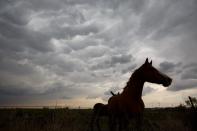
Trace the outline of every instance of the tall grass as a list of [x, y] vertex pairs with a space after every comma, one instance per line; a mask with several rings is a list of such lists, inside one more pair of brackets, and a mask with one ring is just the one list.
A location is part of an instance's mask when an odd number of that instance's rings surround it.
[[[91, 117], [92, 113], [92, 109], [50, 109], [44, 108], [46, 109], [0, 109], [0, 130], [3, 131], [88, 131]], [[190, 131], [194, 130], [192, 123], [193, 118], [196, 123], [196, 117], [190, 117], [194, 115], [187, 109], [183, 109], [172, 108], [168, 109], [145, 109], [143, 124], [142, 129], [145, 131]], [[102, 131], [108, 131], [108, 119], [104, 117], [103, 119], [102, 117], [100, 123]], [[136, 122], [131, 120], [129, 127], [130, 130], [135, 130], [134, 126]]]

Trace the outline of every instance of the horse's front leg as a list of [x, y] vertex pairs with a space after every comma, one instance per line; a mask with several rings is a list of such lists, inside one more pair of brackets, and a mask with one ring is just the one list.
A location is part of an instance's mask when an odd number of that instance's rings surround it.
[[118, 119], [119, 131], [122, 131], [123, 127], [122, 128], [123, 124], [123, 120], [122, 117], [119, 116]]
[[142, 131], [143, 121], [143, 113], [141, 113], [137, 115], [136, 123], [137, 129], [138, 131]]
[[126, 112], [124, 112], [120, 118], [120, 126], [119, 131], [123, 131], [121, 130], [128, 131], [129, 130], [128, 126], [129, 124], [129, 120], [128, 116]]

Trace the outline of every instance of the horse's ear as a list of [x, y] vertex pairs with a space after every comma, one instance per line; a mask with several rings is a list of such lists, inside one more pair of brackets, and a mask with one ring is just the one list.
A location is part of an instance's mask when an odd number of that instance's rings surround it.
[[148, 64], [152, 65], [152, 59], [151, 62]]
[[148, 58], [146, 58], [145, 64], [146, 64], [150, 63], [148, 62]]

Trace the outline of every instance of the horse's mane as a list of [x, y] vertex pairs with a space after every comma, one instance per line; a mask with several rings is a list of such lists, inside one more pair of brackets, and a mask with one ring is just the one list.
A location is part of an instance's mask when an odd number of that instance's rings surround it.
[[131, 76], [127, 82], [124, 88], [123, 87], [123, 91], [129, 87], [131, 87], [132, 81], [133, 83], [132, 79], [136, 74], [139, 70], [141, 68], [137, 68], [139, 69], [134, 70]]
[[135, 70], [127, 82], [125, 87], [123, 88], [125, 89], [129, 87], [132, 82], [132, 80], [133, 74], [137, 71]]

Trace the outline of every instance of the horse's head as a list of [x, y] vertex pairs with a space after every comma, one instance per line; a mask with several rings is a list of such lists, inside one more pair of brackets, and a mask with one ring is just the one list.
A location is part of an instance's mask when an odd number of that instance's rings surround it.
[[172, 81], [172, 79], [168, 76], [164, 74], [159, 71], [154, 67], [152, 65], [152, 61], [150, 62], [148, 62], [148, 57], [145, 62], [137, 71], [138, 73], [139, 71], [140, 79], [142, 79], [146, 82], [157, 83], [157, 84], [161, 84], [166, 87], [170, 85]]

